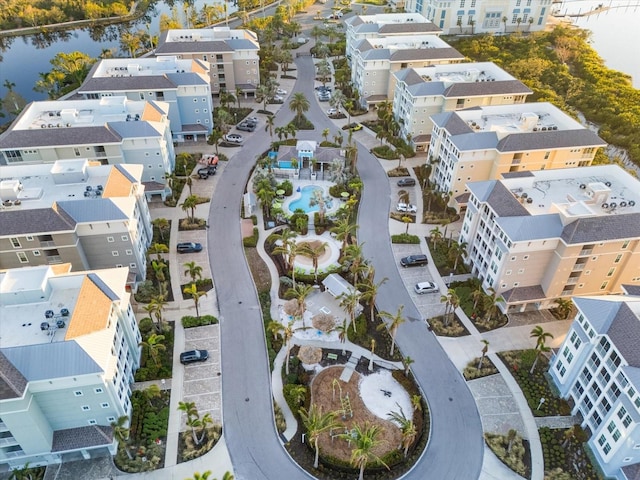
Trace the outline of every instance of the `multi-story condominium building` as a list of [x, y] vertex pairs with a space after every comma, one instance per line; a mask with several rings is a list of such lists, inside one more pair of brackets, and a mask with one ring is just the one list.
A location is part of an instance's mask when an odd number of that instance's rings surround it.
[[260, 83], [259, 62], [258, 52], [260, 48], [256, 34], [250, 30], [232, 29], [225, 27], [216, 27], [209, 29], [174, 29], [163, 32], [160, 37], [158, 46], [155, 51], [156, 56], [175, 56], [181, 59], [202, 60], [211, 64], [210, 73], [210, 81], [212, 92], [217, 95], [220, 91], [226, 91], [235, 94], [240, 90], [246, 95], [254, 95], [257, 87]]
[[497, 179], [504, 173], [586, 166], [591, 164], [598, 148], [607, 145], [603, 140], [551, 104], [542, 102], [497, 106], [483, 106], [468, 110], [439, 113], [431, 116], [433, 126], [429, 149], [429, 160], [434, 163], [431, 179], [441, 192], [451, 192], [451, 205], [464, 205], [468, 196], [467, 182]]
[[151, 218], [141, 181], [143, 167], [139, 165], [92, 166], [87, 160], [67, 160], [49, 164], [8, 166], [0, 169], [0, 269], [41, 265], [70, 264], [74, 271], [119, 267], [128, 272], [127, 285], [133, 290], [146, 276], [146, 251], [152, 240]]
[[617, 165], [597, 166], [505, 174], [503, 179], [469, 183], [470, 197], [459, 241], [466, 242], [467, 262], [475, 276], [479, 277], [485, 290], [493, 289], [504, 299], [497, 304], [503, 312], [548, 308], [555, 304], [555, 299], [579, 296], [620, 293], [623, 285], [640, 286], [640, 182]]
[[444, 64], [420, 68], [409, 68], [394, 73], [390, 88], [395, 88], [388, 93], [393, 100], [393, 109], [394, 115], [401, 126], [401, 135], [406, 139], [410, 137], [413, 144], [418, 151], [424, 151], [430, 140], [433, 124], [429, 116], [438, 113], [476, 107], [524, 103], [527, 97], [532, 91], [522, 83], [491, 62], [477, 63]]
[[32, 102], [27, 106], [7, 131], [0, 136], [0, 165], [52, 163], [58, 160], [75, 159], [86, 159], [98, 161], [103, 164], [140, 164], [144, 166], [143, 177], [148, 195], [157, 194], [164, 197], [170, 193], [165, 176], [174, 171], [175, 155], [168, 115], [168, 103], [156, 101], [135, 101], [120, 96], [86, 100]]
[[379, 38], [388, 37], [403, 37], [406, 39], [418, 35], [430, 34], [439, 35], [442, 31], [423, 16], [416, 13], [381, 13], [372, 15], [363, 15], [351, 17], [345, 20], [344, 24], [346, 31], [346, 51], [347, 59], [351, 59], [355, 44], [362, 40], [367, 39], [374, 41]]
[[174, 141], [197, 140], [200, 136], [204, 141], [211, 132], [213, 125], [213, 116], [209, 64], [200, 60], [179, 60], [173, 55], [163, 57], [127, 59], [104, 59], [95, 64], [78, 91], [85, 99], [98, 99], [103, 97], [124, 96], [130, 100], [156, 100], [169, 104], [168, 116]]
[[440, 2], [436, 0], [406, 0], [405, 5], [406, 11], [420, 13], [443, 30], [444, 34], [502, 33], [539, 31], [544, 29], [552, 6], [552, 0], [460, 0], [456, 2]]
[[69, 264], [7, 270], [0, 273], [0, 436], [0, 466], [12, 468], [60, 463], [64, 459], [86, 459], [107, 453], [115, 454], [117, 443], [110, 424], [131, 413], [130, 388], [135, 370], [139, 367], [141, 338], [126, 289], [127, 269], [113, 269], [83, 272], [69, 272]]
[[437, 36], [429, 34], [425, 35], [413, 35], [409, 37], [399, 36], [360, 40], [354, 44], [351, 61], [352, 65], [352, 82], [359, 95], [361, 105], [366, 108], [389, 99], [390, 83], [393, 79], [393, 74], [400, 70], [410, 68], [419, 68], [441, 64], [458, 63], [464, 61], [464, 56]]
[[549, 372], [562, 397], [570, 400], [573, 406], [572, 413], [580, 418], [582, 427], [590, 434], [588, 445], [600, 467], [607, 477], [622, 480], [636, 479], [640, 461], [640, 350], [637, 345], [640, 334], [640, 296], [625, 295], [592, 296], [573, 299], [578, 312], [560, 349], [552, 360]]

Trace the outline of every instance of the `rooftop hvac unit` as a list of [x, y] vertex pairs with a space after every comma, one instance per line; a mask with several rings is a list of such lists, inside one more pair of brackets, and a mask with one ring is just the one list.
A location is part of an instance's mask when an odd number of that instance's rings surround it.
[[634, 204], [636, 204], [634, 200], [630, 200], [628, 203], [628, 205], [632, 207], [636, 205]]
[[602, 209], [608, 209], [609, 207], [608, 203], [603, 203], [601, 206]]
[[620, 202], [620, 207], [625, 207], [627, 206], [627, 202], [623, 201]]
[[533, 203], [533, 199], [531, 198], [527, 198], [526, 202], [529, 204], [532, 204]]
[[611, 209], [612, 207], [612, 209], [617, 207], [617, 204], [614, 202], [613, 202], [609, 205]]

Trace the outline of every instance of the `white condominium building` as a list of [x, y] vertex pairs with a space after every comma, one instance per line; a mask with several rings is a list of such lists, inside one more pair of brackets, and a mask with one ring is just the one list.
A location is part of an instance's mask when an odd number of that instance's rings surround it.
[[606, 165], [589, 167], [506, 173], [503, 179], [469, 183], [470, 197], [459, 240], [467, 243], [467, 264], [471, 267], [473, 275], [481, 279], [485, 290], [493, 289], [504, 299], [498, 304], [502, 311], [511, 312], [554, 307], [556, 298], [621, 293], [623, 285], [640, 286], [640, 182], [618, 166]]
[[572, 414], [580, 418], [582, 427], [590, 434], [588, 445], [595, 459], [606, 476], [620, 480], [637, 479], [640, 466], [640, 347], [640, 288], [628, 287], [636, 291], [635, 295], [609, 295], [574, 298], [577, 314], [557, 354], [553, 357], [549, 372], [562, 397], [568, 399], [573, 406]]
[[139, 164], [144, 166], [142, 180], [145, 184], [147, 194], [169, 195], [170, 190], [166, 184], [166, 176], [174, 170], [175, 154], [168, 115], [169, 107], [167, 103], [158, 101], [135, 101], [120, 96], [86, 100], [52, 101], [33, 102], [27, 106], [7, 131], [0, 135], [0, 165], [52, 163], [58, 160], [77, 159], [87, 159], [105, 164]]
[[169, 104], [168, 117], [174, 141], [178, 142], [198, 140], [206, 140], [213, 127], [213, 109], [210, 82], [210, 64], [201, 60], [179, 59], [173, 55], [164, 57], [104, 59], [95, 64], [78, 91], [85, 99], [98, 99], [103, 97], [124, 96], [130, 100], [156, 100]]
[[15, 269], [0, 272], [0, 434], [0, 466], [15, 468], [60, 463], [64, 456], [81, 456], [86, 459], [103, 454], [115, 454], [117, 443], [110, 423], [131, 413], [130, 388], [135, 370], [139, 367], [141, 338], [126, 289], [127, 269], [114, 269], [71, 273], [67, 264]]
[[435, 65], [421, 68], [409, 68], [395, 72], [390, 87], [390, 96], [393, 100], [393, 110], [395, 118], [401, 126], [401, 135], [406, 139], [410, 138], [417, 151], [424, 151], [430, 141], [433, 124], [430, 115], [447, 111], [455, 111], [474, 107], [524, 103], [527, 97], [533, 92], [522, 83], [491, 62], [480, 63], [463, 63]]
[[551, 12], [552, 0], [462, 0], [446, 2], [435, 0], [406, 0], [405, 5], [406, 11], [420, 13], [437, 26], [446, 34], [505, 33], [539, 31], [544, 29], [547, 22], [547, 18]]
[[480, 107], [431, 115], [433, 126], [428, 155], [430, 162], [434, 163], [431, 179], [441, 192], [451, 192], [451, 205], [464, 206], [468, 197], [468, 182], [497, 179], [504, 173], [586, 166], [591, 164], [598, 148], [607, 145], [603, 140], [551, 104], [541, 102], [520, 104]]

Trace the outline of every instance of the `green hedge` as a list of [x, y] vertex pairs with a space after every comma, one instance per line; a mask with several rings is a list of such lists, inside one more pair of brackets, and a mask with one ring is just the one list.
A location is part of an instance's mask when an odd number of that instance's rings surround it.
[[259, 235], [258, 228], [254, 227], [252, 236], [243, 238], [243, 245], [248, 248], [251, 247], [256, 247], [258, 242]]
[[404, 233], [402, 234], [397, 234], [391, 236], [392, 243], [397, 244], [420, 244], [420, 239], [418, 236]]
[[183, 328], [189, 328], [201, 326], [211, 325], [218, 324], [218, 320], [215, 316], [211, 315], [203, 315], [198, 318], [193, 316], [186, 316], [182, 317], [181, 321]]

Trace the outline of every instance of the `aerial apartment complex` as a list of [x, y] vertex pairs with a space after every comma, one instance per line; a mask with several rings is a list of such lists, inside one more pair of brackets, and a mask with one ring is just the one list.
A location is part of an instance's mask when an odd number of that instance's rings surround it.
[[126, 284], [133, 291], [146, 277], [146, 251], [152, 240], [151, 218], [141, 180], [143, 169], [141, 165], [103, 165], [83, 159], [59, 161], [51, 164], [7, 166], [0, 171], [0, 269], [47, 265], [68, 264], [76, 271], [118, 267], [128, 272]]
[[405, 0], [404, 5], [406, 11], [420, 13], [442, 30], [444, 34], [505, 33], [539, 31], [544, 29], [552, 6], [552, 0], [461, 0], [453, 2], [443, 2], [436, 0]]
[[166, 183], [166, 175], [174, 171], [175, 154], [168, 115], [169, 107], [167, 103], [158, 101], [130, 100], [122, 96], [85, 100], [31, 102], [7, 130], [0, 137], [0, 165], [52, 163], [58, 160], [77, 159], [87, 159], [105, 164], [139, 164], [144, 166], [142, 177], [148, 195], [155, 194], [165, 197], [171, 192]]
[[130, 293], [126, 292], [127, 269], [113, 269], [71, 273], [69, 264], [15, 269], [0, 272], [0, 426], [0, 464], [12, 468], [53, 464], [74, 459], [87, 459], [106, 453], [115, 454], [117, 444], [111, 425], [120, 417], [131, 413], [130, 388], [135, 370], [139, 367], [141, 338], [130, 302]]
[[238, 90], [246, 94], [254, 95], [257, 87], [260, 83], [259, 60], [258, 52], [260, 48], [256, 34], [252, 31], [225, 27], [216, 27], [209, 29], [174, 29], [162, 32], [154, 55], [159, 57], [170, 56], [182, 59], [201, 60], [210, 64], [210, 83], [212, 93], [219, 94], [222, 90], [235, 94]]
[[481, 107], [432, 115], [433, 128], [429, 148], [430, 161], [434, 163], [431, 178], [439, 191], [451, 193], [451, 206], [463, 207], [467, 203], [469, 189], [468, 182], [498, 179], [506, 173], [586, 166], [591, 165], [598, 148], [607, 144], [595, 134], [549, 103], [539, 102], [522, 104]]
[[213, 109], [210, 82], [210, 65], [204, 61], [187, 59], [179, 60], [174, 56], [128, 59], [104, 59], [95, 64], [77, 92], [86, 99], [99, 99], [104, 97], [123, 96], [130, 100], [141, 100], [160, 101], [169, 104], [168, 117], [174, 141], [179, 142], [190, 140], [206, 139], [213, 129]]
[[365, 39], [356, 41], [353, 47], [351, 60], [352, 74], [352, 83], [359, 94], [361, 106], [367, 108], [394, 97], [388, 92], [393, 92], [393, 74], [400, 70], [408, 68], [420, 68], [440, 64], [459, 63], [464, 60], [464, 56], [437, 36], [432, 34], [384, 37], [375, 39]]
[[615, 165], [586, 167], [505, 173], [502, 179], [468, 183], [470, 195], [459, 241], [467, 243], [467, 263], [475, 276], [481, 279], [485, 290], [494, 289], [503, 299], [497, 304], [504, 313], [550, 308], [558, 298], [621, 293], [623, 285], [640, 286], [640, 181]]
[[608, 295], [573, 298], [577, 314], [560, 348], [550, 364], [549, 372], [562, 397], [570, 400], [573, 407], [572, 414], [577, 416], [590, 436], [588, 445], [601, 469], [608, 477], [622, 480], [635, 479], [640, 466], [640, 350], [638, 346], [640, 331], [640, 287], [627, 287], [637, 291], [636, 295]]
[[516, 104], [523, 104], [532, 91], [522, 83], [491, 62], [472, 63], [443, 64], [420, 68], [409, 68], [398, 71], [393, 74], [394, 79], [390, 84], [389, 98], [393, 98], [393, 110], [395, 118], [401, 126], [400, 135], [405, 139], [410, 138], [417, 151], [424, 151], [429, 144], [433, 125], [430, 116], [437, 113], [486, 106]]

